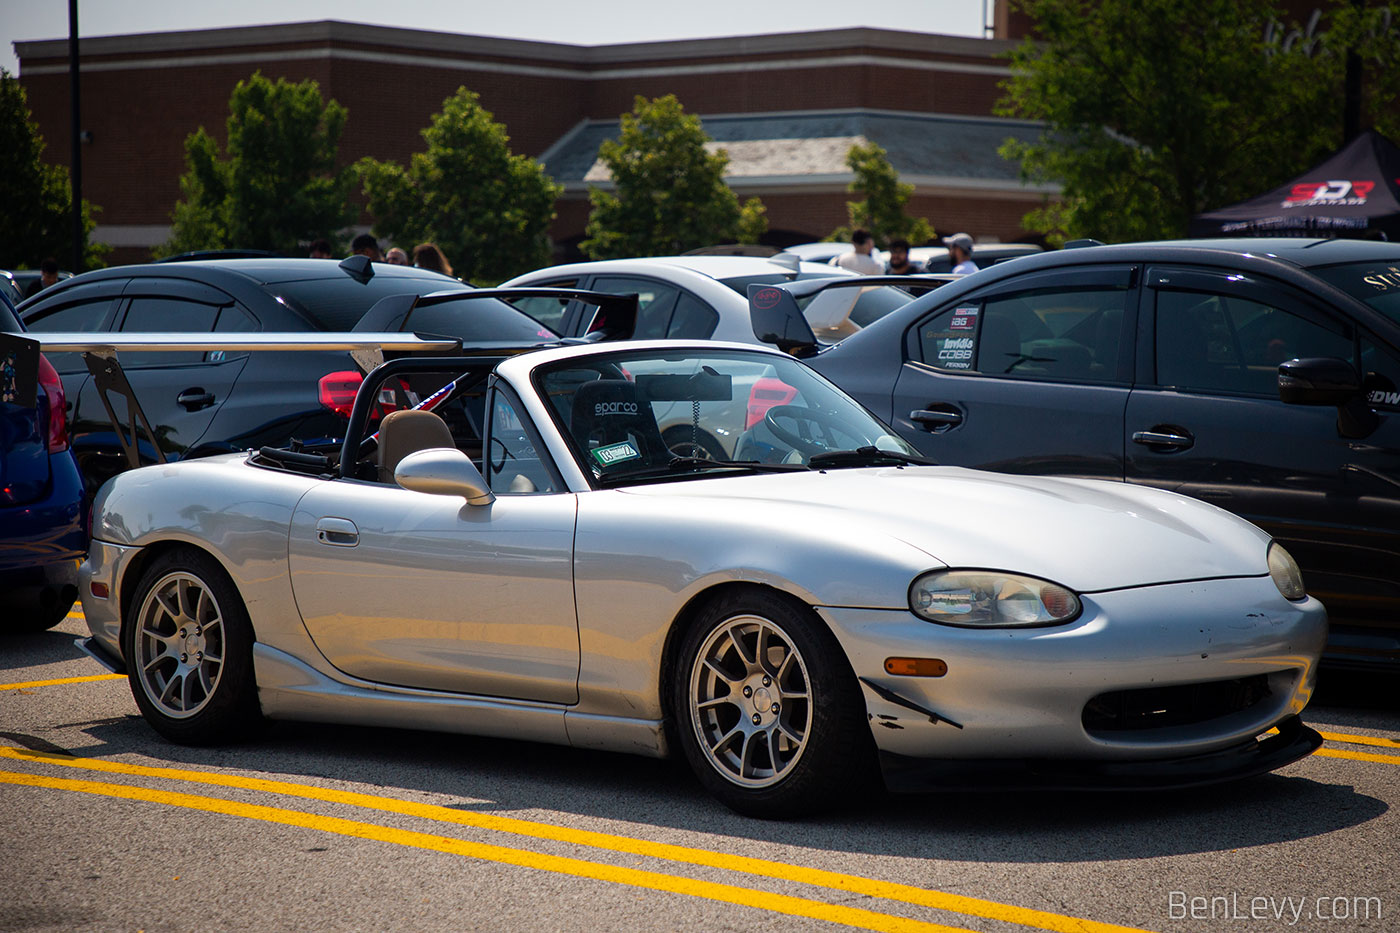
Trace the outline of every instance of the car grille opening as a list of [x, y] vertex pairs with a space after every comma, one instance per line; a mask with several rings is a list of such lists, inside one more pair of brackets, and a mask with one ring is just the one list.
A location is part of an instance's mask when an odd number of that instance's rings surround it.
[[1108, 692], [1095, 697], [1086, 704], [1082, 716], [1084, 727], [1092, 734], [1130, 732], [1199, 724], [1251, 708], [1271, 695], [1266, 674], [1260, 674], [1237, 679]]

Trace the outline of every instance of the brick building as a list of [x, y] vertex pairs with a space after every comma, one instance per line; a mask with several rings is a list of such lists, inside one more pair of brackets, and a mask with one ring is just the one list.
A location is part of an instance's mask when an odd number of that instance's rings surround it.
[[[1024, 240], [1021, 218], [1054, 190], [1026, 187], [996, 149], [1005, 137], [1035, 134], [1036, 125], [991, 116], [1011, 42], [862, 28], [786, 34], [585, 47], [325, 21], [308, 23], [89, 38], [81, 43], [83, 125], [91, 140], [83, 148], [83, 195], [102, 208], [95, 239], [114, 245], [113, 262], [143, 261], [168, 236], [170, 212], [178, 197], [185, 136], [201, 125], [222, 141], [230, 90], [257, 69], [270, 78], [312, 79], [349, 110], [339, 152], [346, 163], [365, 155], [403, 161], [422, 144], [419, 133], [449, 94], [466, 85], [508, 129], [514, 150], [539, 158], [565, 188], [552, 234], [565, 249], [581, 237], [588, 210], [587, 187], [609, 183], [596, 161], [598, 143], [618, 131], [618, 115], [631, 108], [634, 96], [674, 93], [731, 155], [729, 182], [741, 197], [760, 196], [767, 206], [771, 241], [777, 245], [819, 238], [846, 221], [846, 148], [864, 138], [882, 144], [903, 179], [917, 186], [910, 210], [929, 218], [940, 232], [965, 230], [983, 239]], [[16, 43], [21, 79], [53, 162], [66, 163], [70, 152], [67, 42], [58, 39]]]

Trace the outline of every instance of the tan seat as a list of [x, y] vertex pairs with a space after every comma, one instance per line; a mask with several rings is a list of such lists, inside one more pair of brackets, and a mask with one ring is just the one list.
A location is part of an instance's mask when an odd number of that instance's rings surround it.
[[437, 448], [455, 448], [455, 443], [449, 428], [440, 416], [429, 411], [402, 410], [392, 412], [384, 417], [379, 428], [378, 453], [378, 478], [380, 482], [394, 483], [394, 470], [407, 455], [420, 451]]

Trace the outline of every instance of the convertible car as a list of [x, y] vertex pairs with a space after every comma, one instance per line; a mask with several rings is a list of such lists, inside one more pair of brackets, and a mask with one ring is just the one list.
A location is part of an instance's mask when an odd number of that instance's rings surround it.
[[[400, 359], [378, 367], [361, 384], [341, 446], [269, 449], [133, 469], [100, 490], [80, 588], [95, 657], [128, 674], [137, 705], [156, 731], [179, 743], [219, 743], [246, 737], [264, 717], [497, 735], [654, 756], [683, 754], [703, 785], [736, 811], [769, 818], [819, 810], [883, 783], [899, 791], [964, 785], [1147, 788], [1201, 784], [1267, 772], [1312, 752], [1322, 740], [1298, 719], [1310, 696], [1328, 622], [1285, 550], [1257, 528], [1215, 507], [1167, 492], [1101, 481], [1000, 475], [928, 464], [873, 415], [800, 362], [781, 352], [736, 344], [661, 341], [542, 349], [513, 356]], [[657, 419], [687, 412], [690, 435], [723, 438], [728, 460], [664, 440]]]

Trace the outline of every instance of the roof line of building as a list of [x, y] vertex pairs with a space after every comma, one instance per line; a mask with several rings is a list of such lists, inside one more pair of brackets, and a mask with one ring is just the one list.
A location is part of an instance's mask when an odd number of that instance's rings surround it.
[[[347, 42], [393, 46], [424, 51], [541, 60], [579, 67], [622, 64], [670, 58], [746, 57], [864, 47], [893, 51], [991, 59], [1015, 46], [1011, 41], [860, 27], [799, 32], [659, 41], [590, 46], [441, 32], [329, 20], [308, 22], [81, 38], [83, 56], [168, 54], [175, 52], [309, 42]], [[14, 46], [19, 59], [67, 58], [67, 38], [15, 41]]]

